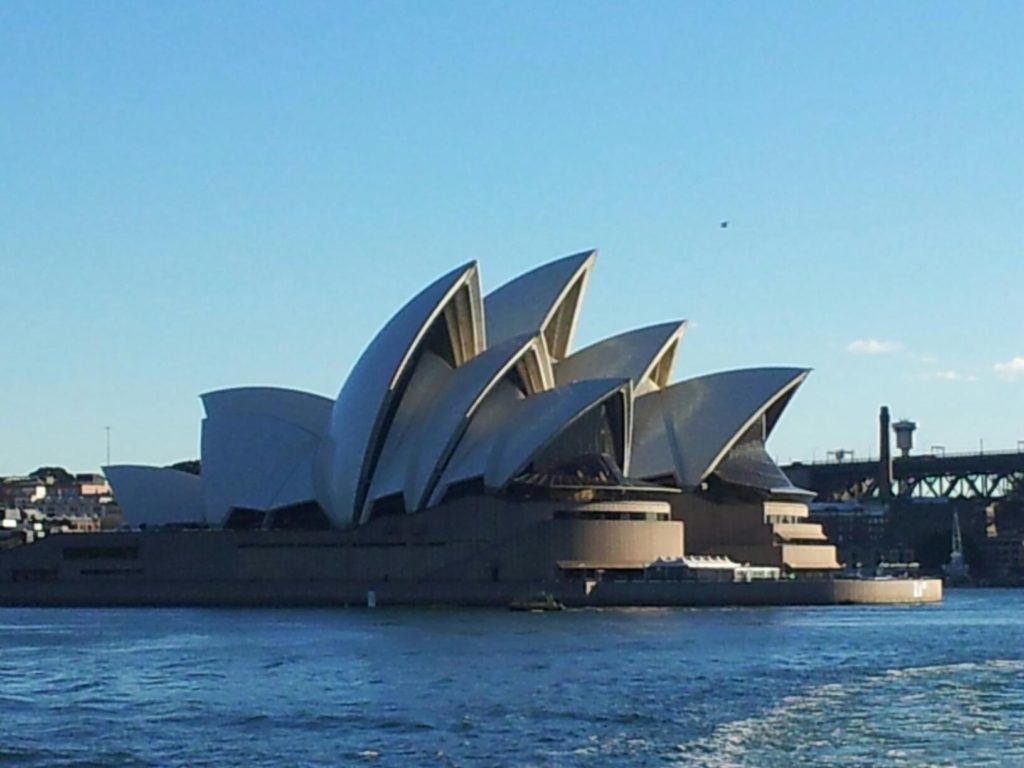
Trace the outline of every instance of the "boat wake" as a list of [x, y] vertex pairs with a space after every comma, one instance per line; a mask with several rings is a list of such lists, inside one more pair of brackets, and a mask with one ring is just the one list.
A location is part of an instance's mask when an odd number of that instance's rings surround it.
[[892, 669], [853, 681], [820, 685], [800, 695], [784, 698], [781, 703], [753, 717], [720, 725], [707, 737], [678, 745], [674, 764], [707, 768], [769, 768], [796, 765], [835, 766], [877, 766], [880, 754], [892, 766], [1024, 765], [1024, 735], [1020, 728], [1024, 715], [1024, 660], [1004, 659]]

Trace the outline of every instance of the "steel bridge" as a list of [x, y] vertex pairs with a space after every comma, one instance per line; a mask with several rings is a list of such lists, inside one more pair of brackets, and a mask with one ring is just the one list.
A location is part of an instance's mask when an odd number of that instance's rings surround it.
[[818, 492], [818, 501], [837, 501], [887, 496], [918, 498], [977, 499], [998, 498], [1014, 494], [1024, 494], [1024, 450], [1009, 452], [905, 456], [892, 459], [892, 486], [887, 494], [883, 494], [882, 467], [878, 460], [868, 461], [795, 463], [782, 468], [795, 485]]

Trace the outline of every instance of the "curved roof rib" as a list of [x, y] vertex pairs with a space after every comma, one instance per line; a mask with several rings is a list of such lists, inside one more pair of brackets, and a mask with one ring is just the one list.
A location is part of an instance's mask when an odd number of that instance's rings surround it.
[[492, 345], [523, 334], [541, 333], [545, 337], [551, 357], [556, 361], [565, 358], [570, 347], [587, 282], [597, 255], [596, 249], [562, 258], [534, 269], [501, 286], [485, 298], [485, 308], [488, 336]]
[[624, 464], [628, 462], [631, 403], [631, 386], [629, 380], [594, 379], [577, 382], [526, 398], [505, 382], [490, 393], [469, 425], [431, 497], [430, 504], [437, 504], [451, 484], [481, 476], [487, 489], [495, 490], [503, 488], [526, 468], [532, 459], [542, 452], [584, 415], [614, 398], [618, 399], [623, 421], [615, 433], [616, 450]]
[[103, 471], [111, 486], [126, 523], [134, 527], [168, 524], [206, 523], [202, 493], [202, 477], [175, 469], [137, 465], [114, 465], [103, 467]]
[[686, 328], [686, 320], [660, 324], [630, 331], [605, 339], [574, 353], [557, 364], [555, 372], [558, 385], [589, 378], [631, 378], [636, 396], [667, 386], [675, 363], [680, 343]]
[[328, 432], [317, 455], [316, 477], [321, 504], [334, 522], [344, 526], [356, 521], [363, 506], [387, 435], [413, 371], [425, 351], [435, 353], [453, 367], [459, 367], [485, 348], [485, 334], [477, 264], [471, 262], [444, 275], [415, 296], [388, 321], [360, 357], [342, 388], [332, 409]]
[[[681, 487], [694, 487], [711, 474], [734, 445], [762, 418], [761, 437], [766, 439], [780, 412], [772, 407], [786, 402], [807, 376], [810, 370], [795, 368], [756, 368], [731, 371], [694, 378], [637, 398], [635, 402], [632, 475], [641, 478], [651, 478], [674, 474]], [[771, 423], [765, 416], [770, 412], [775, 416]]]
[[225, 389], [208, 392], [200, 396], [207, 416], [213, 417], [228, 413], [246, 413], [272, 416], [322, 436], [326, 431], [334, 401], [316, 394], [295, 390], [273, 387], [252, 386]]
[[201, 463], [203, 478], [203, 492], [208, 519], [223, 524], [233, 507], [266, 510], [287, 504], [314, 500], [311, 472], [303, 474], [302, 467], [310, 467], [320, 437], [289, 422], [263, 414], [226, 412], [215, 416], [208, 417], [202, 422]]
[[553, 377], [551, 365], [542, 336], [524, 334], [491, 347], [455, 371], [438, 370], [436, 366], [415, 374], [388, 436], [368, 498], [368, 502], [402, 492], [407, 510], [416, 511], [424, 507], [468, 425], [484, 398], [503, 380], [521, 390], [523, 395], [529, 396], [553, 388]]

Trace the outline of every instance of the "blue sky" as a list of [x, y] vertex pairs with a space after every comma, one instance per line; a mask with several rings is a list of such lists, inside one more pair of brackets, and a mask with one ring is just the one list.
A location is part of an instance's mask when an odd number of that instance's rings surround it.
[[201, 391], [242, 384], [276, 384], [334, 395], [362, 348], [386, 318], [424, 283], [466, 259], [479, 258], [486, 290], [541, 262], [593, 246], [601, 251], [581, 319], [577, 346], [627, 328], [677, 318], [692, 320], [676, 372], [678, 379], [726, 368], [791, 363], [815, 368], [769, 444], [779, 460], [822, 458], [837, 447], [876, 453], [876, 414], [881, 403], [918, 422], [920, 447], [1015, 449], [1024, 436], [1024, 47], [1024, 5], [1017, 3], [491, 3], [4, 3], [0, 5], [0, 263], [5, 371], [0, 378], [0, 474], [23, 473], [45, 463], [89, 471], [104, 461], [104, 426], [111, 426], [113, 461], [161, 464], [197, 455]]

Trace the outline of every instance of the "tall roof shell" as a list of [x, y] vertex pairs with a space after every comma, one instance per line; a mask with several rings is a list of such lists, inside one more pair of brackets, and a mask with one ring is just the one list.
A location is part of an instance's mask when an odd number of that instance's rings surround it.
[[270, 415], [236, 412], [226, 412], [205, 418], [202, 424], [201, 457], [203, 492], [208, 518], [212, 522], [223, 523], [234, 507], [264, 510], [315, 499], [310, 466], [320, 436]]
[[[388, 437], [369, 496], [373, 500], [401, 491], [404, 495], [406, 508], [410, 510], [422, 509], [480, 404], [505, 376], [513, 374], [529, 396], [553, 387], [551, 364], [542, 336], [536, 335], [521, 335], [493, 346], [459, 368], [446, 374], [435, 367], [416, 375]], [[423, 396], [413, 396], [413, 389], [423, 391]]]
[[541, 266], [514, 279], [486, 296], [485, 305], [488, 338], [492, 344], [525, 334], [540, 333], [545, 336], [551, 357], [559, 361], [568, 354], [589, 275], [598, 251], [592, 250], [568, 256]]
[[777, 404], [784, 404], [809, 373], [808, 369], [790, 368], [756, 368], [717, 373], [688, 380], [637, 398], [634, 405], [634, 431], [631, 474], [642, 479], [674, 474], [681, 487], [694, 487], [711, 474], [729, 451], [758, 420], [771, 412], [775, 418], [766, 420], [763, 438], [767, 438], [779, 415]]
[[132, 526], [192, 523], [206, 523], [202, 493], [202, 480], [199, 476], [175, 469], [138, 465], [114, 465], [103, 467], [103, 472], [111, 486], [126, 523]]
[[334, 401], [321, 395], [284, 388], [254, 386], [223, 389], [205, 393], [200, 396], [207, 416], [214, 417], [229, 413], [247, 413], [268, 415], [293, 424], [321, 436], [326, 431]]
[[494, 490], [503, 488], [526, 468], [532, 459], [582, 416], [612, 398], [620, 398], [625, 422], [617, 438], [621, 443], [619, 451], [628, 461], [631, 403], [630, 381], [626, 380], [593, 379], [577, 382], [525, 398], [508, 385], [496, 387], [474, 417], [439, 482], [430, 503], [438, 503], [452, 484], [476, 477], [482, 477], [487, 488]]
[[590, 378], [631, 378], [636, 395], [642, 394], [650, 390], [667, 386], [686, 326], [686, 321], [676, 321], [633, 330], [600, 341], [574, 353], [557, 364], [555, 371], [556, 381], [559, 386], [574, 381]]
[[316, 466], [317, 493], [327, 513], [336, 524], [346, 526], [357, 520], [372, 479], [386, 435], [429, 332], [437, 321], [443, 321], [442, 334], [450, 343], [455, 365], [461, 365], [484, 349], [485, 337], [477, 265], [471, 262], [448, 273], [429, 285], [400, 309], [378, 333], [354, 366], [333, 405], [328, 432], [318, 451]]

